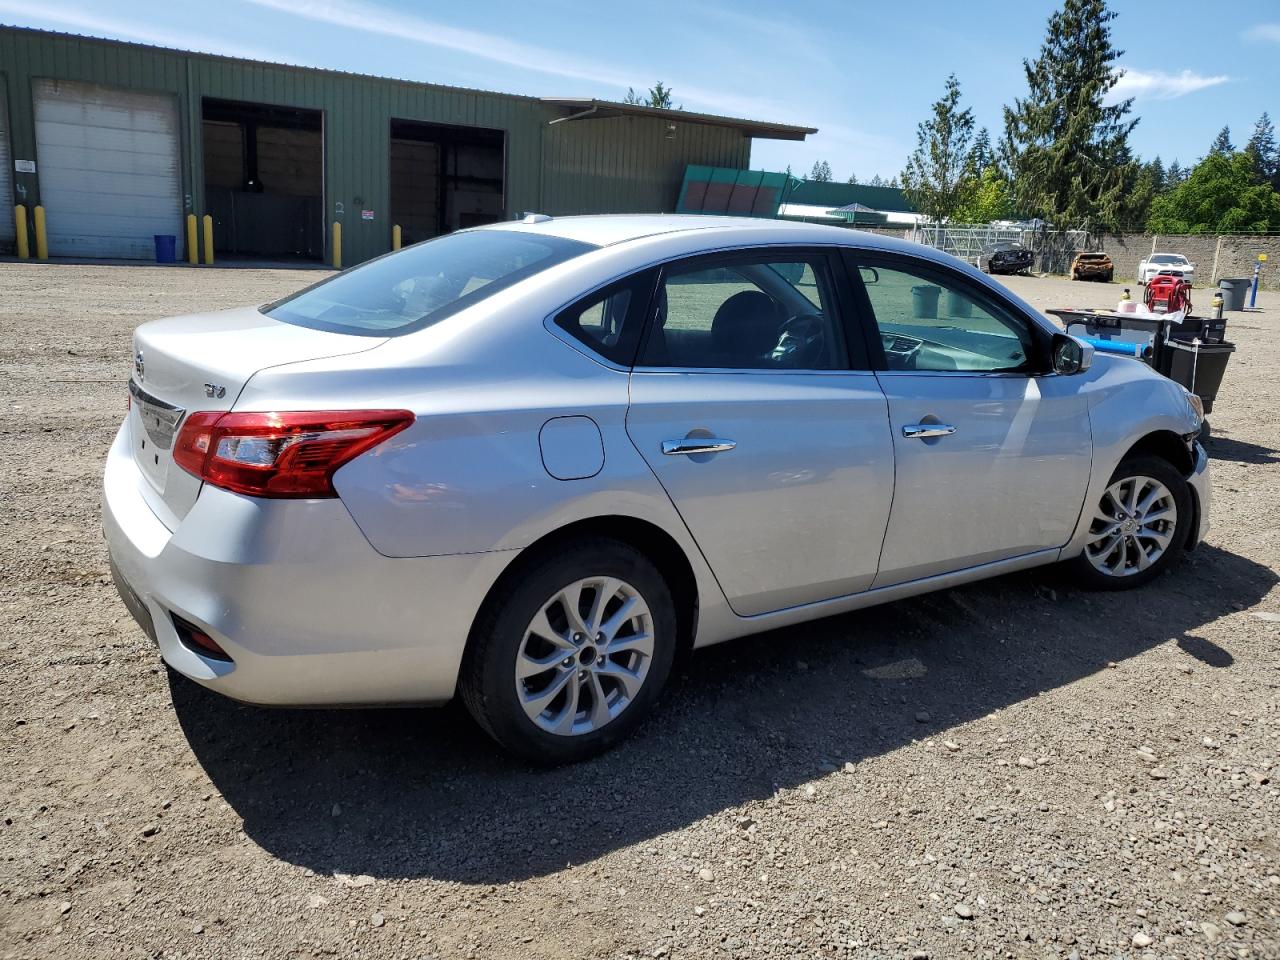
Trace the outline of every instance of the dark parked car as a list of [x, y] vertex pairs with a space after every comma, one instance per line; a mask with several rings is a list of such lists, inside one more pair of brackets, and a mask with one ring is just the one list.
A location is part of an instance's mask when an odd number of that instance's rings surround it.
[[983, 272], [990, 274], [1016, 274], [1030, 271], [1033, 264], [1033, 253], [1016, 242], [996, 242], [985, 247], [980, 255], [978, 265]]

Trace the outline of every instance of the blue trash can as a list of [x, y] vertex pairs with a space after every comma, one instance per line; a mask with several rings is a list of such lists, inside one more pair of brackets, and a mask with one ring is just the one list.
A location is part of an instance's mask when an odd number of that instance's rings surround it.
[[176, 235], [154, 235], [155, 257], [157, 263], [167, 264], [176, 263]]

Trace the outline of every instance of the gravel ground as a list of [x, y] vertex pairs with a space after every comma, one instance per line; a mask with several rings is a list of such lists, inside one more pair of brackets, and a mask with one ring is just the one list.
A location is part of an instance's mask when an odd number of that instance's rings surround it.
[[[0, 264], [0, 818], [0, 957], [480, 957], [1280, 957], [1278, 557], [1280, 490], [1280, 294], [1264, 295], [1265, 313], [1231, 316], [1229, 331], [1238, 344], [1214, 418], [1214, 527], [1206, 543], [1160, 582], [1134, 595], [1088, 595], [1046, 571], [1014, 576], [740, 641], [695, 655], [641, 735], [603, 759], [564, 770], [529, 769], [498, 754], [460, 711], [269, 711], [231, 703], [168, 675], [113, 593], [98, 524], [98, 486], [103, 455], [123, 413], [130, 329], [160, 315], [268, 299], [317, 278], [315, 272]], [[1009, 284], [1041, 306], [1110, 304], [1119, 287], [1019, 277]]]

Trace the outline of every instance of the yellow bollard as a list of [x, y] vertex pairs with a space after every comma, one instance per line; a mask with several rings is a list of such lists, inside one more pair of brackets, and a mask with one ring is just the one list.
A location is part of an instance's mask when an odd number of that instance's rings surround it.
[[336, 269], [341, 269], [342, 265], [341, 236], [342, 233], [340, 221], [334, 221], [332, 225], [332, 259], [331, 257], [332, 266]]
[[25, 204], [16, 204], [14, 210], [15, 216], [17, 256], [21, 259], [29, 259], [30, 255], [27, 229], [27, 216]]
[[45, 211], [43, 205], [35, 205], [34, 210], [34, 219], [36, 258], [43, 261], [48, 259], [48, 250]]
[[207, 213], [203, 218], [204, 263], [211, 266], [214, 262], [213, 225], [213, 217]]
[[400, 225], [393, 225], [392, 232], [392, 250], [400, 250], [402, 245], [402, 233]]
[[186, 218], [186, 235], [187, 257], [189, 264], [194, 265], [198, 264], [199, 259], [197, 243], [197, 219], [194, 214], [189, 213]]

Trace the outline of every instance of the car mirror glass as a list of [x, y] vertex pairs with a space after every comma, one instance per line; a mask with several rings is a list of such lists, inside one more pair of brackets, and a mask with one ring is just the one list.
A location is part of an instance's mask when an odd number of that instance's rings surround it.
[[1074, 337], [1060, 333], [1054, 335], [1052, 346], [1052, 365], [1054, 372], [1063, 375], [1074, 375], [1088, 370], [1091, 365], [1093, 354], [1092, 346]]
[[869, 285], [879, 283], [879, 274], [875, 267], [861, 266], [859, 269], [863, 283]]

